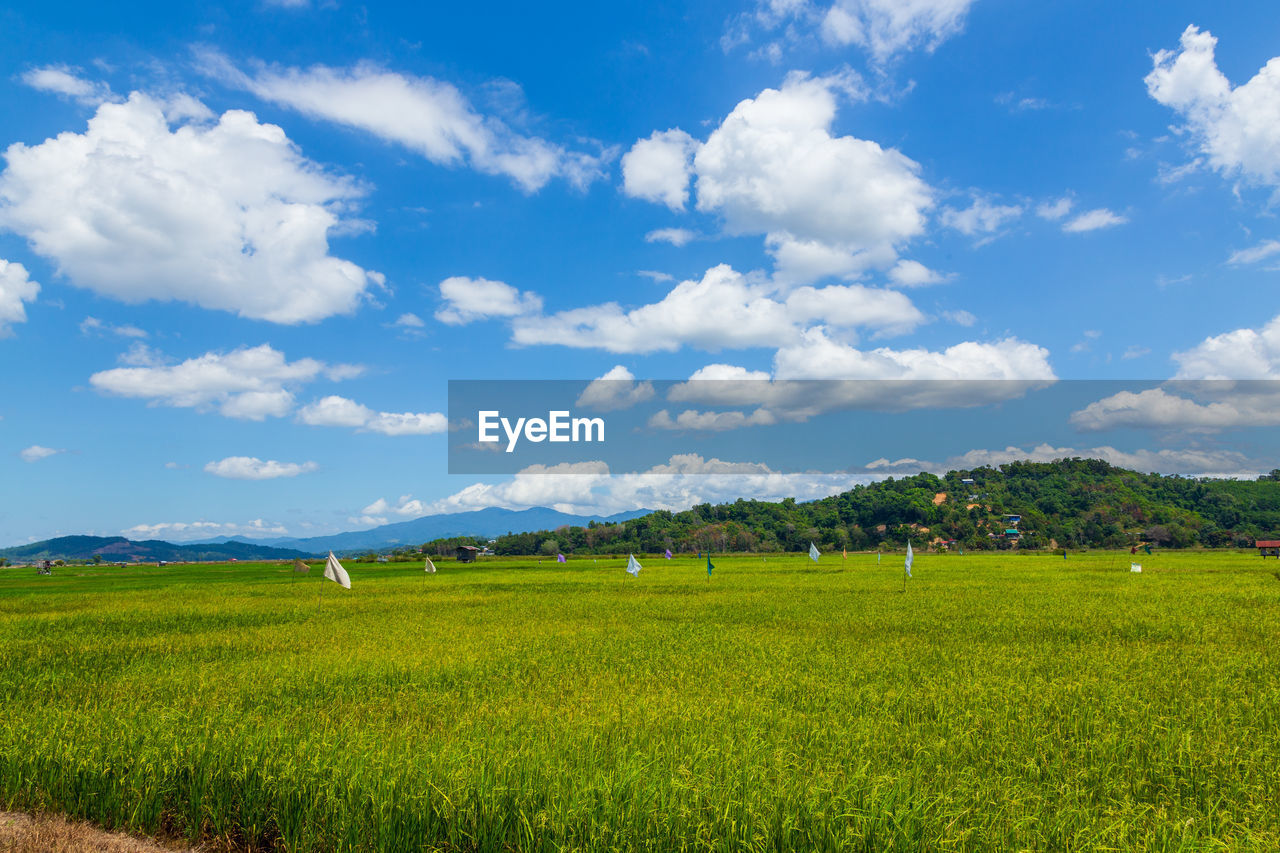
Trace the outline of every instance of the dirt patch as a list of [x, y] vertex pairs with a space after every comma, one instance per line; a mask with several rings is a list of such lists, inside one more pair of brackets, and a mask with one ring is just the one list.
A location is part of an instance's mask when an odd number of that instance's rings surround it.
[[135, 837], [121, 832], [109, 832], [84, 821], [73, 821], [57, 815], [30, 815], [22, 813], [0, 811], [0, 853], [176, 853], [197, 853], [197, 849], [177, 843], [167, 843], [151, 839]]
[[933, 501], [933, 505], [940, 505], [946, 501], [947, 497], [947, 492], [940, 492], [935, 494]]

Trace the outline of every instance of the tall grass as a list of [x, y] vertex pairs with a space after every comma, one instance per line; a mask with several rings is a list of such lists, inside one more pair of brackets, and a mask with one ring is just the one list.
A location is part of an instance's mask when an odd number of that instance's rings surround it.
[[0, 570], [0, 797], [9, 807], [54, 810], [121, 828], [284, 850], [1165, 850], [1280, 850], [1280, 582], [1256, 555], [1144, 554], [1144, 574], [1128, 573], [1128, 554], [1060, 557], [920, 555], [903, 595], [900, 559], [772, 557], [717, 557], [714, 578], [693, 559], [648, 559], [638, 581], [626, 576], [621, 559], [553, 565], [514, 560], [465, 567], [446, 564], [424, 583], [419, 566], [352, 566], [352, 592], [328, 585], [317, 610], [318, 579], [292, 582], [288, 565], [68, 568], [46, 579], [25, 568]]

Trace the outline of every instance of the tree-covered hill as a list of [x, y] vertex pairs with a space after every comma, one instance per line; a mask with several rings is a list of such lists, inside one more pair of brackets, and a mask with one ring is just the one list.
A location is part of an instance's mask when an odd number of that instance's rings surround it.
[[[1199, 479], [1141, 473], [1119, 468], [1100, 460], [1072, 458], [1046, 463], [1022, 462], [949, 473], [942, 477], [927, 473], [860, 486], [842, 494], [807, 503], [743, 500], [717, 505], [703, 504], [682, 512], [659, 511], [618, 524], [600, 524], [502, 536], [491, 546], [497, 554], [567, 554], [718, 551], [804, 551], [811, 540], [825, 551], [904, 547], [909, 538], [917, 545], [961, 547], [968, 549], [1127, 547], [1140, 543], [1172, 548], [1250, 546], [1256, 538], [1280, 538], [1280, 471], [1254, 481]], [[427, 543], [427, 552], [446, 553], [468, 539], [455, 538]], [[1006, 516], [1021, 516], [1015, 525]], [[1017, 528], [1016, 538], [1004, 531]]]

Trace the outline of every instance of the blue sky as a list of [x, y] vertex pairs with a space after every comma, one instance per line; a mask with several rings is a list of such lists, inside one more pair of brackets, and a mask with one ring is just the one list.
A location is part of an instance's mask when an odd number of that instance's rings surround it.
[[[11, 4], [0, 12], [6, 47], [0, 72], [0, 480], [0, 544], [85, 532], [167, 538], [318, 534], [442, 511], [547, 505], [584, 512], [834, 492], [876, 470], [833, 447], [828, 471], [780, 475], [755, 458], [726, 460], [755, 469], [717, 470], [707, 428], [687, 430], [699, 454], [650, 471], [568, 470], [566, 476], [473, 477], [447, 474], [445, 419], [449, 379], [878, 379], [1274, 379], [1280, 362], [1275, 195], [1280, 182], [1280, 58], [1280, 16], [1272, 4], [1009, 3], [998, 0], [774, 0], [760, 3], [506, 4], [443, 8], [296, 2], [231, 4]], [[1129, 446], [1099, 445], [1095, 431], [1045, 424], [1054, 441], [970, 448], [970, 462], [1091, 452], [1158, 471], [1250, 475], [1275, 465], [1227, 445], [1224, 435], [1269, 423], [1274, 406], [1256, 388], [1238, 400], [1171, 386], [1098, 400], [1092, 416], [1126, 428]], [[931, 447], [894, 461], [940, 459]]]

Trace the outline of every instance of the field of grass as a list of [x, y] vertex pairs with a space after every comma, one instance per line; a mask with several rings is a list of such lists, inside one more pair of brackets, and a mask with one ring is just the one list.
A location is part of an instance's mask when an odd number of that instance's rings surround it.
[[919, 554], [904, 595], [900, 556], [769, 557], [717, 556], [714, 578], [693, 558], [648, 557], [637, 581], [615, 560], [441, 562], [439, 574], [424, 577], [419, 566], [349, 564], [354, 590], [291, 575], [288, 566], [69, 567], [39, 578], [33, 569], [0, 569], [0, 805], [90, 818], [102, 825], [285, 850], [1278, 850], [1280, 839], [1280, 566], [1251, 554], [1156, 553], [1131, 575], [1128, 553], [1069, 556]]

